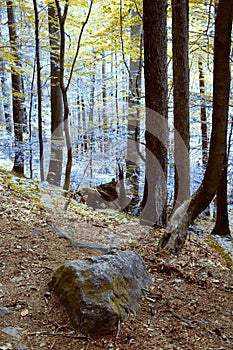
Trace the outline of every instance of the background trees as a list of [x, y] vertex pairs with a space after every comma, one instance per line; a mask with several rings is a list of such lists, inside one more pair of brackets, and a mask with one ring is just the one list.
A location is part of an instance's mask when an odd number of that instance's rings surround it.
[[[189, 29], [188, 24], [188, 1], [178, 2], [174, 0], [166, 9], [166, 2], [125, 0], [118, 3], [110, 0], [102, 2], [94, 1], [59, 1], [49, 2], [42, 0], [35, 2], [14, 0], [1, 4], [1, 34], [0, 41], [2, 56], [0, 62], [1, 87], [0, 109], [3, 121], [14, 118], [15, 135], [14, 140], [19, 148], [11, 147], [13, 138], [8, 125], [1, 124], [2, 158], [16, 171], [29, 175], [30, 160], [32, 176], [43, 179], [43, 174], [49, 183], [56, 185], [65, 184], [65, 188], [78, 188], [84, 185], [96, 185], [119, 177], [119, 169], [124, 170], [120, 178], [124, 182], [127, 196], [125, 207], [138, 206], [142, 199], [141, 222], [165, 226], [167, 218], [167, 209], [171, 210], [175, 200], [178, 205], [187, 197], [189, 189], [189, 168], [188, 155], [190, 151], [190, 176], [192, 193], [200, 186], [207, 159], [211, 127], [211, 116], [213, 104], [212, 78], [213, 74], [213, 44], [216, 9], [215, 3], [189, 1]], [[67, 127], [71, 127], [67, 150], [73, 163], [67, 161], [67, 153], [64, 149], [64, 112]], [[17, 24], [10, 27], [18, 32], [8, 34], [8, 24], [14, 23], [14, 18], [8, 21], [8, 14], [13, 10]], [[17, 122], [14, 106], [20, 102], [21, 122]], [[230, 153], [228, 179], [232, 177], [232, 155]], [[143, 4], [144, 8], [144, 43], [142, 33]], [[11, 76], [18, 81], [12, 91]], [[180, 172], [173, 182], [175, 165]], [[175, 137], [172, 130], [173, 117], [175, 118]], [[12, 106], [9, 105], [8, 95], [13, 96]], [[86, 22], [91, 3], [91, 15]], [[69, 9], [64, 17], [64, 8]], [[78, 60], [75, 59], [78, 45]], [[44, 167], [39, 165], [44, 158]], [[224, 189], [226, 195], [226, 174]], [[34, 73], [37, 66], [37, 79]]]

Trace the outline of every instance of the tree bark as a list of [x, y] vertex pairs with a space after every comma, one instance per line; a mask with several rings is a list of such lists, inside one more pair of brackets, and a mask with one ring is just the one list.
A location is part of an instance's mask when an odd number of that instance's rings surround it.
[[143, 210], [141, 216], [141, 222], [150, 225], [155, 225], [164, 226], [167, 221], [166, 206], [167, 208], [167, 143], [168, 137], [167, 114], [168, 99], [167, 74], [167, 1], [155, 0], [143, 0], [143, 9], [144, 15], [143, 19], [144, 31], [144, 54], [145, 88], [146, 118], [146, 129], [145, 133], [146, 145], [146, 157], [144, 193], [142, 203]]
[[37, 5], [37, 0], [33, 0], [34, 9], [35, 17], [35, 31], [36, 51], [37, 75], [37, 86], [38, 106], [38, 125], [39, 139], [40, 159], [40, 173], [41, 181], [44, 181], [44, 171], [43, 150], [43, 145], [42, 124], [42, 97], [41, 76], [40, 55], [39, 29], [39, 17]]
[[230, 70], [229, 59], [231, 43], [231, 35], [233, 11], [233, 0], [220, 0], [218, 6], [215, 27], [214, 52], [214, 67], [213, 90], [213, 105], [212, 128], [209, 157], [207, 166], [203, 181], [198, 190], [176, 210], [169, 221], [167, 228], [158, 245], [158, 250], [165, 249], [177, 254], [181, 251], [186, 239], [188, 227], [193, 221], [210, 203], [217, 191], [224, 164], [226, 148], [227, 136], [228, 111], [230, 84]]
[[49, 3], [48, 8], [48, 20], [49, 24], [50, 44], [50, 73], [51, 75], [50, 80], [51, 88], [50, 86], [51, 98], [51, 148], [50, 161], [49, 168], [47, 176], [47, 181], [54, 185], [60, 186], [61, 182], [62, 171], [64, 138], [63, 133], [64, 129], [63, 108], [64, 110], [62, 93], [60, 85], [60, 57], [59, 53], [60, 47], [60, 35], [59, 22], [57, 13], [56, 8], [54, 3]]
[[23, 129], [25, 125], [25, 113], [24, 100], [22, 96], [23, 91], [22, 78], [21, 74], [19, 73], [20, 69], [19, 52], [19, 46], [17, 33], [16, 28], [16, 23], [13, 5], [12, 0], [6, 1], [7, 6], [8, 26], [9, 30], [9, 34], [12, 58], [13, 61], [11, 69], [12, 91], [13, 118], [14, 124], [15, 148], [15, 156], [14, 161], [13, 172], [20, 174], [24, 174], [24, 151], [22, 150], [23, 138]]
[[217, 216], [215, 225], [211, 233], [214, 235], [225, 236], [226, 236], [230, 237], [231, 235], [229, 225], [228, 209], [227, 196], [227, 172], [228, 166], [227, 153], [225, 156], [222, 174], [220, 180], [217, 193]]
[[173, 62], [173, 89], [174, 93], [173, 97], [174, 109], [174, 147], [175, 169], [175, 181], [174, 204], [174, 210], [185, 200], [190, 197], [190, 170], [189, 151], [190, 147], [189, 118], [189, 56], [188, 58], [189, 44], [188, 17], [189, 15], [188, 4], [188, 0], [172, 0], [172, 40]]
[[139, 181], [140, 169], [139, 162], [140, 158], [138, 150], [140, 142], [140, 110], [141, 88], [142, 62], [142, 39], [143, 35], [142, 30], [142, 23], [136, 11], [131, 10], [131, 16], [134, 22], [131, 26], [131, 30], [130, 34], [131, 38], [131, 46], [138, 49], [139, 54], [137, 59], [131, 55], [130, 58], [129, 71], [130, 69], [129, 84], [128, 111], [127, 138], [127, 148], [126, 171], [127, 187], [130, 194], [130, 203], [127, 203], [125, 210], [128, 212], [134, 212], [138, 210], [139, 202]]
[[202, 163], [204, 167], [205, 168], [206, 168], [208, 160], [208, 143], [207, 124], [206, 110], [205, 103], [205, 81], [203, 69], [203, 65], [200, 57], [198, 61], [199, 79], [199, 83], [200, 93], [202, 98], [201, 107], [201, 123], [202, 143]]

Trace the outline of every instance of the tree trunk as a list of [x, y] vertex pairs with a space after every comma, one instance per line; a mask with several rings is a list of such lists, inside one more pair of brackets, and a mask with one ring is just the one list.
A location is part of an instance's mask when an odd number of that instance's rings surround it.
[[204, 77], [203, 66], [201, 58], [200, 57], [198, 61], [199, 77], [199, 83], [200, 93], [202, 97], [201, 108], [201, 123], [202, 143], [202, 163], [204, 167], [205, 168], [206, 168], [208, 160], [208, 143], [207, 124], [206, 110], [205, 103], [205, 81]]
[[44, 172], [43, 151], [43, 145], [42, 124], [42, 97], [41, 76], [40, 55], [39, 29], [39, 16], [37, 6], [37, 1], [33, 0], [34, 9], [35, 17], [35, 31], [36, 51], [37, 72], [37, 86], [38, 106], [38, 124], [39, 138], [40, 158], [40, 173], [41, 181], [44, 181]]
[[225, 157], [223, 169], [218, 188], [217, 195], [217, 217], [216, 221], [215, 226], [212, 231], [212, 235], [226, 236], [230, 237], [231, 235], [229, 225], [228, 209], [227, 198], [227, 171], [228, 167], [227, 160], [227, 155], [225, 155]]
[[189, 49], [188, 40], [189, 36], [188, 31], [188, 0], [172, 0], [172, 39], [173, 61], [173, 85], [174, 93], [173, 97], [174, 109], [174, 126], [175, 130], [174, 135], [174, 147], [175, 169], [175, 182], [174, 205], [174, 210], [185, 200], [190, 197], [190, 177], [189, 144], [190, 140], [189, 125], [189, 62], [188, 53]]
[[10, 41], [11, 51], [13, 58], [14, 62], [11, 69], [12, 91], [13, 118], [14, 124], [15, 148], [15, 156], [14, 161], [13, 172], [20, 174], [24, 174], [24, 152], [22, 148], [23, 142], [23, 130], [25, 123], [25, 113], [24, 100], [22, 96], [23, 90], [22, 81], [22, 77], [20, 73], [19, 74], [20, 69], [19, 52], [19, 46], [16, 28], [16, 23], [13, 5], [12, 0], [6, 1], [7, 7], [8, 24]]
[[165, 249], [177, 254], [180, 252], [186, 239], [188, 227], [193, 221], [209, 204], [217, 192], [225, 158], [227, 135], [228, 109], [229, 101], [230, 79], [230, 72], [229, 59], [231, 43], [231, 35], [233, 11], [233, 0], [220, 0], [219, 2], [215, 26], [214, 53], [214, 67], [213, 90], [213, 105], [212, 128], [209, 157], [207, 166], [203, 181], [198, 190], [176, 210], [169, 221], [167, 228], [158, 245], [158, 250]]
[[138, 150], [140, 141], [140, 110], [141, 88], [142, 60], [142, 26], [141, 19], [136, 17], [139, 15], [133, 9], [131, 12], [131, 17], [135, 20], [131, 28], [131, 46], [138, 49], [139, 54], [136, 60], [131, 54], [129, 68], [130, 72], [129, 81], [128, 116], [127, 154], [126, 165], [126, 175], [128, 192], [130, 192], [131, 199], [125, 210], [129, 212], [135, 212], [139, 205], [139, 180], [140, 168], [139, 161], [140, 159]]
[[[4, 57], [0, 56], [0, 73], [1, 81], [0, 79], [2, 98], [1, 105], [2, 111], [1, 109], [3, 120], [0, 122], [6, 124], [6, 129], [10, 134], [12, 131], [12, 117], [10, 111], [10, 102], [9, 93], [7, 89], [7, 79], [5, 75], [6, 72], [5, 61]], [[3, 35], [0, 25], [0, 37], [4, 36]], [[0, 21], [2, 24], [2, 14], [0, 11]]]
[[47, 181], [52, 184], [59, 186], [61, 183], [62, 170], [63, 154], [63, 148], [64, 138], [63, 133], [64, 129], [63, 110], [63, 101], [61, 89], [60, 84], [60, 57], [59, 53], [60, 47], [59, 43], [60, 41], [60, 34], [58, 17], [55, 5], [54, 3], [49, 3], [48, 8], [48, 20], [49, 24], [50, 44], [50, 68], [51, 76], [50, 80], [51, 84], [51, 141], [51, 151], [49, 168], [47, 176]]
[[146, 147], [145, 184], [142, 205], [143, 210], [141, 217], [141, 222], [149, 225], [155, 225], [164, 226], [167, 221], [166, 209], [167, 205], [167, 143], [168, 137], [167, 114], [168, 99], [167, 74], [167, 1], [155, 0], [143, 0], [143, 6], [144, 18], [143, 22], [144, 28], [144, 43], [145, 87], [146, 119], [146, 129], [145, 133]]

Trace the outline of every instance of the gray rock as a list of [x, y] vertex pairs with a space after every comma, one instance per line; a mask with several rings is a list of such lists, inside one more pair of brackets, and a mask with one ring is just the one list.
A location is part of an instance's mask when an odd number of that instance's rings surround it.
[[117, 324], [119, 320], [123, 320], [127, 317], [129, 313], [135, 313], [139, 301], [143, 294], [143, 289], [150, 285], [152, 281], [150, 276], [147, 272], [143, 260], [139, 254], [133, 251], [122, 251], [114, 250], [107, 254], [74, 261], [66, 263], [59, 268], [55, 273], [49, 285], [60, 297], [62, 301], [66, 306], [70, 317], [74, 325], [80, 328], [84, 334], [102, 334], [108, 332]]
[[15, 345], [15, 350], [27, 350], [28, 348], [25, 344], [21, 343], [19, 343]]
[[20, 336], [19, 331], [23, 330], [20, 328], [10, 327], [6, 327], [2, 329], [2, 332], [14, 338], [20, 340], [21, 338], [21, 334]]
[[6, 307], [0, 307], [0, 318], [2, 318], [7, 315], [12, 313], [13, 311]]

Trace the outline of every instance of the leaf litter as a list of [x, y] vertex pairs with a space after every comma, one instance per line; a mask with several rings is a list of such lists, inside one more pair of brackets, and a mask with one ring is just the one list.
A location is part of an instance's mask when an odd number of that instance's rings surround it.
[[[90, 208], [73, 204], [64, 212], [65, 197], [57, 193], [46, 208], [46, 199], [42, 204], [40, 200], [42, 189], [34, 186], [32, 191], [21, 191], [5, 180], [0, 182], [0, 310], [4, 310], [0, 315], [0, 350], [15, 349], [54, 349], [59, 350], [80, 349], [137, 350], [152, 349], [161, 350], [168, 349], [217, 350], [232, 349], [233, 339], [232, 319], [233, 313], [233, 284], [232, 271], [228, 268], [225, 260], [211, 245], [213, 237], [192, 234], [187, 241], [180, 257], [175, 257], [165, 252], [156, 253], [156, 247], [163, 230], [151, 230], [147, 227], [140, 225], [138, 219], [128, 217], [120, 213], [101, 211], [95, 211]], [[144, 259], [148, 270], [153, 278], [153, 284], [139, 305], [136, 316], [131, 314], [125, 322], [120, 324], [112, 334], [94, 339], [83, 335], [70, 322], [65, 309], [54, 294], [50, 292], [47, 285], [51, 278], [53, 271], [66, 261], [82, 258], [89, 255], [103, 254], [105, 248], [110, 249], [114, 247], [124, 249], [133, 249], [140, 253]], [[75, 245], [71, 242], [80, 243]]]

